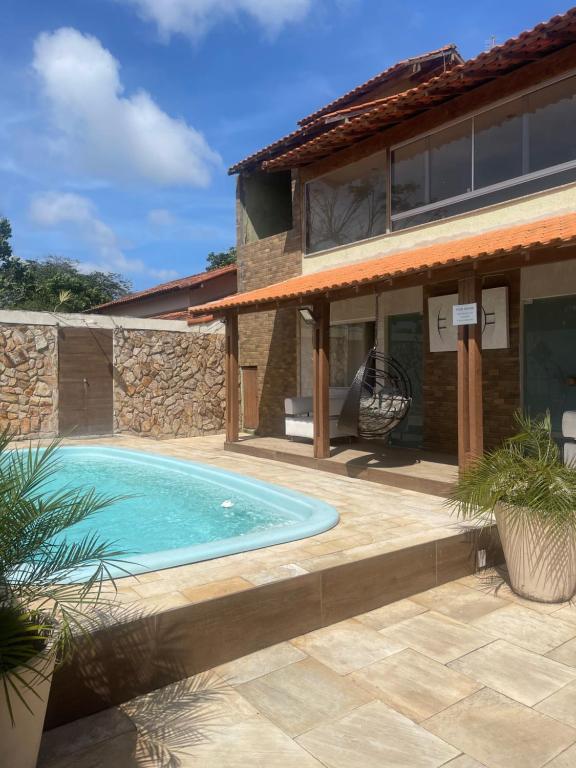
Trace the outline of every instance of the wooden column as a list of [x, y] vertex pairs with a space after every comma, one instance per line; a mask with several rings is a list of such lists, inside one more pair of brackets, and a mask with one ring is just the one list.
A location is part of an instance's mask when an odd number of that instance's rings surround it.
[[474, 273], [459, 280], [458, 303], [463, 304], [477, 303], [478, 321], [475, 325], [463, 325], [458, 328], [458, 440], [459, 464], [461, 469], [465, 468], [475, 456], [480, 456], [483, 451], [483, 411], [482, 388], [482, 280]]
[[226, 442], [237, 442], [239, 438], [239, 392], [238, 337], [238, 316], [236, 312], [231, 312], [226, 315], [225, 373], [226, 385]]
[[314, 336], [313, 363], [314, 379], [313, 402], [314, 458], [328, 458], [330, 454], [329, 417], [329, 342], [330, 320], [330, 303], [325, 300], [315, 302], [313, 309], [315, 319]]

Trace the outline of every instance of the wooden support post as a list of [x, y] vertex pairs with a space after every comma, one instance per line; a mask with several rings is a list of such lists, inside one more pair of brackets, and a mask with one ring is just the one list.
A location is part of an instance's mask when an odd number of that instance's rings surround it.
[[329, 391], [329, 346], [330, 324], [330, 303], [325, 300], [315, 302], [313, 309], [315, 319], [313, 360], [314, 380], [313, 402], [314, 458], [328, 458], [330, 454]]
[[458, 442], [459, 465], [461, 469], [465, 468], [475, 456], [480, 456], [483, 451], [483, 411], [482, 388], [482, 300], [481, 279], [476, 273], [459, 280], [458, 304], [477, 303], [478, 321], [475, 325], [462, 325], [458, 327]]
[[237, 442], [239, 438], [239, 378], [238, 351], [239, 347], [238, 340], [238, 315], [234, 311], [226, 314], [225, 372], [226, 384], [226, 442]]

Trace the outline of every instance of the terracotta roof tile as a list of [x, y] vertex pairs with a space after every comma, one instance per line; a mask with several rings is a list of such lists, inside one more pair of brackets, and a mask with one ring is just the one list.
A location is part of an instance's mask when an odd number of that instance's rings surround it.
[[199, 284], [236, 271], [237, 269], [236, 265], [232, 264], [221, 268], [177, 279], [169, 282], [163, 283], [141, 291], [131, 293], [116, 300], [93, 307], [90, 311], [93, 312], [103, 309], [137, 301], [154, 296], [192, 287]]
[[370, 109], [316, 136], [307, 137], [297, 145], [271, 158], [263, 158], [262, 166], [269, 170], [293, 167], [311, 162], [360, 140], [387, 126], [408, 118], [426, 109], [442, 103], [475, 87], [531, 61], [536, 57], [548, 55], [554, 51], [576, 41], [576, 8], [572, 8], [564, 14], [556, 16], [472, 59], [456, 66], [408, 90], [381, 100]]
[[568, 214], [506, 228], [491, 230], [475, 236], [439, 242], [435, 244], [396, 252], [358, 263], [351, 264], [297, 277], [259, 289], [234, 295], [221, 300], [189, 308], [191, 315], [221, 312], [225, 310], [287, 301], [309, 297], [344, 288], [357, 286], [449, 265], [541, 246], [569, 243], [576, 243], [576, 214]]

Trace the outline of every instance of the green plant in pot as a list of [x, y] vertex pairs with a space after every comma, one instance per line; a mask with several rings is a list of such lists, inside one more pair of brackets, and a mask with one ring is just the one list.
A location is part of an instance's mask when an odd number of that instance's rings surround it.
[[[93, 489], [84, 490], [75, 488], [57, 489], [53, 481], [62, 460], [56, 441], [46, 448], [9, 449], [9, 432], [0, 433], [0, 740], [2, 756], [11, 768], [33, 768], [36, 764], [53, 669], [72, 647], [74, 637], [87, 630], [94, 605], [102, 599], [103, 581], [109, 577], [109, 565], [122, 553], [94, 534], [89, 534], [80, 542], [73, 543], [60, 536], [65, 529], [90, 517], [117, 500], [97, 494]], [[84, 573], [87, 567], [91, 576], [81, 583], [74, 580], [81, 568]]]
[[500, 447], [483, 455], [462, 472], [451, 496], [450, 503], [461, 518], [474, 521], [481, 525], [490, 525], [496, 520], [513, 591], [524, 597], [543, 602], [558, 602], [570, 599], [576, 591], [576, 469], [563, 464], [560, 449], [552, 438], [550, 415], [532, 419], [519, 413], [515, 415], [519, 432]]

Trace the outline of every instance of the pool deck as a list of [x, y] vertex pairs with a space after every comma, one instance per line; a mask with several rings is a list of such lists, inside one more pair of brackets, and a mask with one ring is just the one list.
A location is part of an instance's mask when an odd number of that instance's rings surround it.
[[572, 768], [576, 763], [576, 608], [572, 605], [542, 605], [517, 598], [497, 574], [469, 576], [322, 629], [299, 636], [44, 734], [39, 768], [242, 768], [441, 768]]
[[477, 549], [485, 549], [489, 563], [501, 562], [500, 546], [490, 533], [479, 539], [477, 532], [462, 527], [449, 515], [444, 498], [225, 451], [223, 436], [160, 441], [127, 437], [103, 438], [71, 443], [112, 446], [200, 462], [296, 490], [334, 505], [341, 515], [337, 527], [310, 538], [207, 561], [118, 579], [113, 605], [100, 613], [92, 644], [80, 642], [75, 657], [56, 673], [48, 709], [47, 726], [55, 727], [267, 647], [350, 618], [475, 572]]

